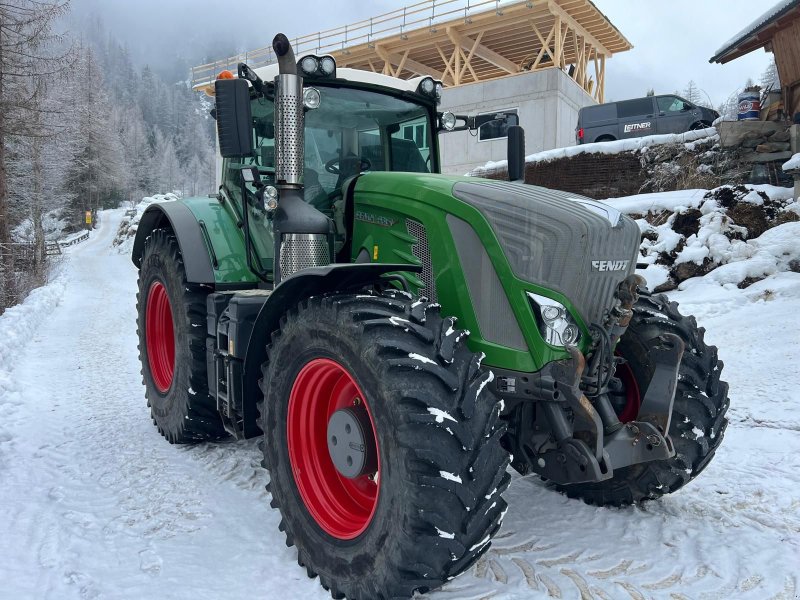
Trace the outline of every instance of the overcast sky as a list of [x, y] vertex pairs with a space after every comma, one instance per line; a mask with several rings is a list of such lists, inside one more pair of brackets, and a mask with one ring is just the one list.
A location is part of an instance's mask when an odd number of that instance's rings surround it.
[[[651, 87], [658, 93], [681, 92], [691, 78], [716, 106], [743, 86], [749, 76], [757, 81], [772, 56], [760, 50], [725, 65], [709, 64], [708, 60], [720, 46], [770, 7], [777, 0], [672, 0], [665, 2], [650, 0], [594, 0], [595, 4], [609, 18], [634, 46], [633, 50], [614, 56], [607, 64], [606, 99], [613, 100], [644, 95]], [[90, 14], [99, 14], [110, 32], [128, 45], [137, 62], [164, 63], [167, 56], [181, 56], [190, 63], [217, 56], [203, 56], [218, 47], [234, 52], [268, 45], [276, 32], [281, 31], [292, 37], [342, 25], [412, 4], [412, 0], [295, 0], [288, 2], [265, 0], [73, 0], [72, 5], [77, 18], [84, 19]]]

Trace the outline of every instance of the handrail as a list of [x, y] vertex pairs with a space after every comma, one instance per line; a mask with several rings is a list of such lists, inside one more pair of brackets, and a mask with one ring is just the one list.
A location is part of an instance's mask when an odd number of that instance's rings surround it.
[[[452, 21], [461, 15], [467, 23], [470, 17], [480, 12], [487, 12], [491, 6], [499, 13], [502, 7], [512, 3], [512, 0], [424, 0], [414, 4], [350, 24], [293, 38], [293, 48], [297, 57], [308, 53], [325, 54], [364, 44], [370, 45], [392, 35], [405, 35], [409, 32], [429, 28], [447, 21]], [[220, 70], [235, 70], [238, 62], [248, 62], [249, 66], [256, 68], [272, 64], [276, 61], [271, 47], [267, 46], [201, 65], [192, 68], [192, 86], [196, 87], [212, 82]]]

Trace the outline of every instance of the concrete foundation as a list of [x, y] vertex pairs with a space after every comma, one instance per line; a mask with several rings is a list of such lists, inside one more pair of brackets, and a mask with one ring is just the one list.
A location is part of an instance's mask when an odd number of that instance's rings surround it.
[[[552, 68], [544, 70], [514, 75], [485, 82], [480, 82], [444, 89], [440, 110], [470, 115], [516, 108], [526, 137], [526, 154], [576, 144], [575, 133], [578, 111], [581, 107], [596, 104], [593, 98], [560, 69]], [[443, 173], [462, 174], [489, 161], [505, 160], [507, 153], [507, 138], [483, 141], [467, 132], [441, 133], [440, 138]]]

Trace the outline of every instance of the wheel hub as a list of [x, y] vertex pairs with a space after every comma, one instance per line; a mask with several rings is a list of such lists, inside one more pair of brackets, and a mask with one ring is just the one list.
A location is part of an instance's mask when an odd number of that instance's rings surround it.
[[328, 449], [332, 461], [338, 472], [349, 479], [353, 479], [365, 474], [374, 473], [377, 469], [377, 457], [375, 451], [369, 416], [361, 405], [353, 408], [342, 408], [333, 413], [328, 423], [327, 433]]
[[175, 355], [175, 348], [174, 327], [171, 306], [165, 286], [157, 280], [151, 284], [147, 297], [145, 322], [146, 346], [148, 361], [153, 382], [160, 393], [165, 394], [171, 387], [174, 375]]

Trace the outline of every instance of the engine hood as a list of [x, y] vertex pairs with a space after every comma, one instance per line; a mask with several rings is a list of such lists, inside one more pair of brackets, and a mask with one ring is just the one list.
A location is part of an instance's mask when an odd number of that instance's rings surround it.
[[619, 283], [634, 272], [639, 249], [640, 232], [636, 223], [609, 206], [581, 196], [531, 185], [488, 180], [466, 181], [462, 179], [453, 184], [452, 195], [477, 209], [490, 224], [516, 276], [520, 279], [562, 293], [571, 301], [586, 323], [602, 323]]

